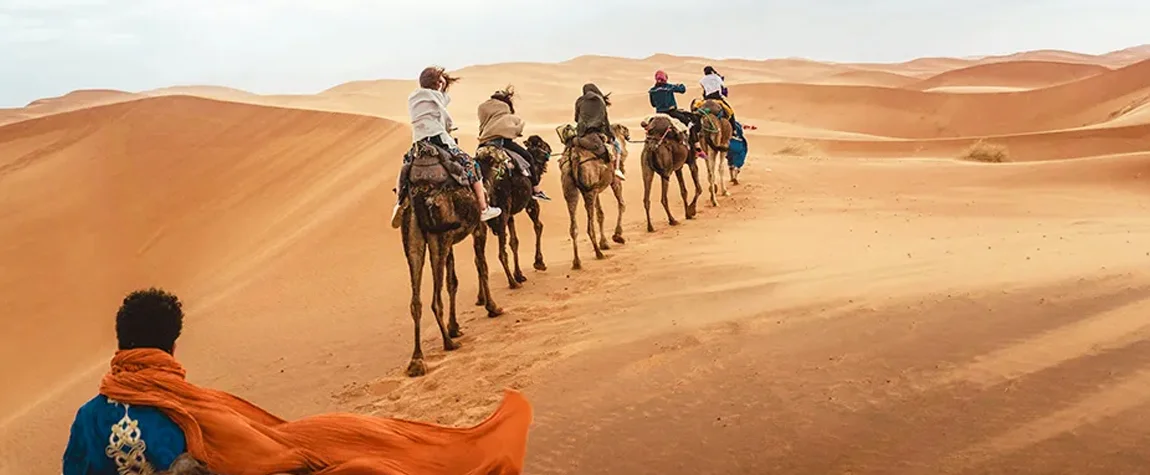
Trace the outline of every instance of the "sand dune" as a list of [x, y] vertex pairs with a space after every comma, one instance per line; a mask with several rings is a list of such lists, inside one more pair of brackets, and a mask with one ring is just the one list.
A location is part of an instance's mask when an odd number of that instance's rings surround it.
[[913, 77], [888, 72], [869, 70], [852, 70], [832, 74], [822, 79], [813, 82], [819, 84], [844, 85], [854, 85], [873, 86], [897, 88], [909, 86], [921, 82]]
[[36, 117], [44, 116], [82, 108], [130, 100], [138, 96], [134, 94], [116, 90], [77, 90], [60, 97], [41, 99], [34, 101], [22, 108], [10, 109], [0, 109], [0, 125]]
[[[529, 272], [525, 289], [507, 290], [491, 239], [487, 251], [495, 297], [509, 312], [496, 320], [462, 304], [463, 349], [444, 354], [428, 312], [423, 322], [430, 375], [413, 381], [400, 374], [412, 349], [407, 270], [397, 233], [386, 224], [399, 158], [410, 142], [404, 100], [414, 81], [356, 80], [313, 95], [263, 95], [217, 86], [181, 86], [141, 92], [85, 91], [1, 112], [0, 151], [0, 298], [3, 372], [8, 389], [0, 397], [0, 475], [55, 473], [74, 409], [92, 394], [113, 347], [111, 317], [124, 292], [156, 284], [181, 294], [189, 315], [179, 354], [194, 381], [235, 392], [288, 418], [338, 409], [462, 425], [484, 417], [506, 386], [524, 389], [537, 406], [527, 473], [1136, 473], [1148, 464], [1150, 328], [1138, 317], [1150, 309], [1150, 256], [1144, 244], [1150, 228], [1150, 51], [1136, 48], [1099, 56], [1047, 51], [980, 59], [928, 58], [897, 64], [833, 64], [802, 60], [725, 60], [657, 55], [639, 60], [586, 56], [555, 64], [516, 63], [465, 67], [451, 106], [463, 148], [475, 147], [475, 107], [495, 89], [513, 82], [529, 130], [555, 145], [553, 125], [569, 121], [581, 84], [592, 80], [613, 93], [612, 119], [633, 127], [651, 110], [645, 93], [654, 69], [664, 69], [696, 93], [701, 66], [711, 63], [731, 79], [731, 102], [744, 122], [755, 124], [744, 182], [717, 208], [701, 207], [700, 219], [673, 228], [656, 218], [657, 234], [645, 234], [637, 144], [629, 144], [625, 245], [571, 273], [567, 213], [561, 199], [543, 205], [545, 272]], [[1013, 164], [982, 164], [953, 160], [979, 137], [1008, 147]], [[458, 247], [462, 303], [477, 292], [470, 244]], [[554, 163], [542, 184], [554, 198], [562, 196]], [[1029, 88], [1015, 93], [940, 92], [989, 87]], [[533, 253], [531, 231], [520, 223], [521, 255]], [[656, 197], [652, 217], [663, 216]]]
[[[230, 288], [237, 290], [261, 274], [260, 267], [292, 247], [308, 227], [323, 226], [360, 195], [374, 191], [375, 182], [361, 180], [376, 174], [381, 182], [394, 169], [371, 166], [395, 155], [405, 133], [397, 124], [374, 118], [284, 109], [272, 109], [172, 95], [86, 109], [0, 128], [0, 141], [6, 151], [0, 166], [0, 181], [6, 191], [0, 199], [4, 211], [3, 287], [29, 286], [6, 310], [7, 315], [36, 315], [36, 322], [6, 319], [4, 333], [13, 338], [2, 348], [3, 361], [14, 361], [66, 324], [74, 326], [58, 350], [60, 357], [9, 375], [10, 384], [42, 393], [53, 382], [38, 375], [42, 372], [58, 374], [89, 368], [85, 363], [107, 348], [111, 329], [104, 318], [90, 318], [91, 309], [107, 307], [130, 288], [155, 282], [201, 298]], [[5, 414], [27, 402], [21, 394], [5, 392], [0, 406]], [[60, 299], [57, 292], [67, 287], [72, 298]], [[19, 147], [11, 154], [7, 145], [15, 141]]]
[[1100, 65], [1027, 60], [982, 64], [948, 71], [908, 86], [910, 88], [920, 90], [934, 90], [938, 88], [952, 86], [973, 87], [1041, 88], [1074, 81], [1110, 71], [1110, 69]]
[[745, 97], [738, 107], [749, 109], [742, 115], [830, 129], [893, 137], [919, 139], [1029, 133], [1098, 125], [1119, 117], [1132, 106], [1145, 102], [1150, 92], [1150, 61], [1144, 61], [1125, 68], [1093, 76], [1075, 82], [1030, 91], [990, 94], [952, 94], [860, 86], [837, 86], [790, 84], [753, 84], [732, 86], [732, 97]]

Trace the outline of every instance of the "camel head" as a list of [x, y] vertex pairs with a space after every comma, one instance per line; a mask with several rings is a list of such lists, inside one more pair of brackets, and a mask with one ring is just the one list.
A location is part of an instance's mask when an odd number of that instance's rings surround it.
[[532, 162], [532, 174], [542, 175], [546, 170], [548, 162], [552, 153], [552, 149], [548, 143], [538, 135], [531, 135], [525, 142], [525, 147], [532, 157], [526, 157]]
[[619, 138], [625, 141], [630, 141], [631, 139], [630, 133], [628, 128], [624, 125], [616, 123], [611, 125], [612, 132], [614, 133], [615, 137]]

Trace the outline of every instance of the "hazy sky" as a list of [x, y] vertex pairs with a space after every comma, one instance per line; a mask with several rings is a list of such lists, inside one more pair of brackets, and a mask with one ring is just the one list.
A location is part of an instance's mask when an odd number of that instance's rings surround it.
[[643, 57], [659, 52], [720, 58], [802, 57], [838, 61], [900, 61], [923, 56], [969, 56], [1048, 48], [1100, 53], [1150, 42], [1150, 0], [429, 0], [0, 0], [0, 107], [21, 106], [36, 98], [59, 95], [78, 88], [110, 88], [134, 91], [179, 84], [220, 84], [263, 93], [311, 93], [354, 79], [412, 77], [431, 62], [453, 68], [471, 64], [513, 61], [559, 61], [583, 54]]

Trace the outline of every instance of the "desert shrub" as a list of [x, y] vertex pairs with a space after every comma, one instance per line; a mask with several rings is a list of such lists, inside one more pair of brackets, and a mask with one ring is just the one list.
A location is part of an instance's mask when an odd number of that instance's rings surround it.
[[1009, 152], [1005, 145], [988, 142], [980, 139], [963, 151], [959, 158], [965, 160], [989, 163], [1001, 163], [1009, 161]]
[[785, 156], [808, 157], [814, 156], [818, 154], [818, 149], [813, 143], [803, 140], [788, 140], [783, 147], [776, 151], [775, 154]]

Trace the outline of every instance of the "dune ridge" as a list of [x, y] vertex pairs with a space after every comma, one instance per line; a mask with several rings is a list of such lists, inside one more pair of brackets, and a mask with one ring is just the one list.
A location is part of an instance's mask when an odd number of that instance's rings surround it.
[[[471, 245], [458, 246], [463, 349], [444, 353], [428, 310], [423, 321], [430, 375], [414, 380], [401, 375], [410, 352], [409, 276], [397, 232], [386, 223], [401, 156], [411, 142], [404, 101], [413, 80], [354, 80], [315, 94], [262, 95], [216, 86], [175, 86], [146, 92], [83, 91], [0, 112], [0, 298], [3, 374], [10, 390], [0, 395], [0, 474], [55, 473], [74, 409], [92, 395], [114, 345], [111, 316], [126, 291], [160, 285], [184, 298], [188, 321], [179, 351], [193, 381], [237, 393], [287, 418], [338, 409], [464, 426], [485, 416], [505, 386], [523, 389], [538, 407], [527, 464], [529, 473], [674, 473], [692, 471], [798, 473], [882, 473], [892, 467], [968, 473], [1076, 470], [1124, 473], [1145, 467], [1150, 421], [1143, 374], [1150, 365], [1150, 331], [1129, 319], [1150, 308], [1150, 257], [1144, 245], [1150, 226], [1150, 50], [1138, 47], [1097, 56], [1045, 51], [986, 58], [925, 58], [891, 65], [826, 63], [802, 59], [754, 61], [656, 55], [641, 59], [584, 56], [557, 63], [510, 63], [464, 68], [450, 108], [464, 149], [475, 148], [475, 107], [496, 89], [513, 82], [528, 134], [539, 134], [558, 151], [553, 125], [571, 121], [573, 101], [588, 79], [613, 92], [612, 116], [642, 141], [638, 121], [650, 112], [646, 91], [652, 71], [663, 68], [697, 95], [701, 65], [712, 64], [731, 79], [731, 102], [742, 122], [760, 127], [747, 133], [751, 151], [741, 184], [716, 208], [701, 206], [699, 219], [644, 235], [639, 143], [628, 144], [625, 231], [629, 241], [581, 272], [571, 272], [567, 217], [554, 158], [542, 185], [556, 200], [542, 205], [547, 272], [529, 271], [525, 289], [507, 290], [491, 238], [487, 247], [491, 284], [507, 315], [490, 320], [467, 304], [477, 290]], [[1010, 163], [970, 163], [956, 158], [978, 138], [1007, 146]], [[974, 94], [916, 89], [934, 87], [1028, 87], [1026, 91]], [[534, 252], [530, 228], [520, 223], [521, 255]], [[655, 195], [652, 216], [663, 216]]]
[[1050, 61], [1018, 60], [1014, 61], [982, 64], [947, 71], [908, 86], [917, 90], [929, 90], [949, 86], [973, 87], [984, 86], [1027, 88], [1041, 88], [1074, 81], [1111, 71], [1111, 69], [1104, 66], [1091, 64], [1054, 62]]

